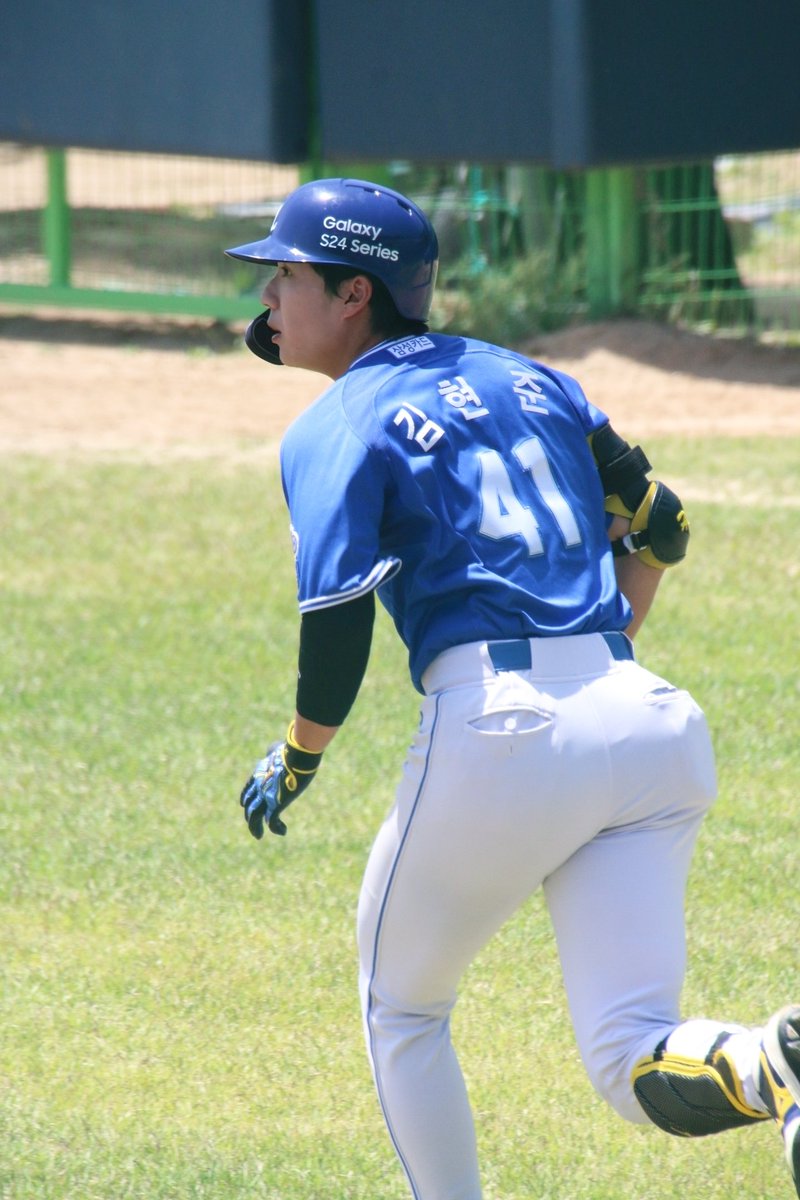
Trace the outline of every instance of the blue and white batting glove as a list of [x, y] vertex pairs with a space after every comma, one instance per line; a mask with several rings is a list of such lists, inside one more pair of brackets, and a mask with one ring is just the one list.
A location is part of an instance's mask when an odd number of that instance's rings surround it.
[[250, 833], [259, 841], [263, 836], [265, 823], [273, 834], [285, 836], [287, 828], [280, 815], [310, 784], [320, 764], [322, 753], [309, 751], [294, 740], [294, 722], [289, 727], [285, 741], [273, 743], [269, 748], [265, 757], [257, 763], [251, 776], [242, 790], [240, 801]]

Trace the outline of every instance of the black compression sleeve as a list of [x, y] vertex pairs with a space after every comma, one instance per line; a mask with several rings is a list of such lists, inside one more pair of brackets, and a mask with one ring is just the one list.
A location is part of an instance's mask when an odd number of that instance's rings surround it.
[[375, 594], [371, 592], [357, 599], [304, 614], [301, 619], [298, 680], [296, 706], [300, 715], [319, 724], [330, 726], [340, 726], [352, 707], [365, 673], [370, 652], [375, 611]]

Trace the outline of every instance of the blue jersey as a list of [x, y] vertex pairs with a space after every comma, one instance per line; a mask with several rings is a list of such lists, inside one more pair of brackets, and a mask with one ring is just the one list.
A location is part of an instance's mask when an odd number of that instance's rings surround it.
[[281, 469], [294, 540], [300, 612], [304, 613], [351, 600], [375, 588], [408, 650], [412, 680], [418, 689], [424, 669], [443, 649], [478, 640], [555, 636], [625, 629], [632, 611], [617, 588], [599, 477], [587, 437], [608, 421], [570, 377], [510, 351], [467, 338], [428, 334], [383, 344], [366, 353], [288, 428], [281, 447]]

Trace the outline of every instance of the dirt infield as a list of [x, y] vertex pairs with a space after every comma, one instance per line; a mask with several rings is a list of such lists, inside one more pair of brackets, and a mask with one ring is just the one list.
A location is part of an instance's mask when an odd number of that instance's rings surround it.
[[[252, 456], [271, 452], [290, 419], [325, 389], [323, 377], [287, 368], [270, 368], [241, 347], [241, 330], [207, 323], [96, 314], [68, 314], [49, 311], [36, 313], [0, 312], [0, 453], [157, 458], [168, 456]], [[703, 436], [800, 435], [800, 350], [764, 346], [738, 340], [716, 340], [640, 321], [619, 321], [581, 326], [534, 338], [526, 349], [530, 354], [579, 378], [589, 398], [628, 436], [682, 432]]]

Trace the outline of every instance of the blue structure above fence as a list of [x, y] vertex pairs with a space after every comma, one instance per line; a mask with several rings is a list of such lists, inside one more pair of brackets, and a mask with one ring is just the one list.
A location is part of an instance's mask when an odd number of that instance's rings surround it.
[[0, 41], [0, 140], [57, 147], [80, 147], [261, 160], [276, 163], [297, 163], [307, 159], [312, 118], [309, 106], [309, 33], [307, 0], [168, 0], [69, 0], [4, 0], [3, 15], [8, 33]]
[[796, 0], [773, 0], [762, 6], [747, 0], [680, 0], [654, 4], [615, 0], [485, 0], [290, 0], [136, 0], [35, 0], [6, 0], [4, 15], [15, 36], [0, 40], [0, 140], [33, 144], [192, 154], [284, 162], [410, 159], [419, 162], [522, 162], [564, 168], [667, 162], [800, 145], [797, 64], [800, 48], [800, 6]]

